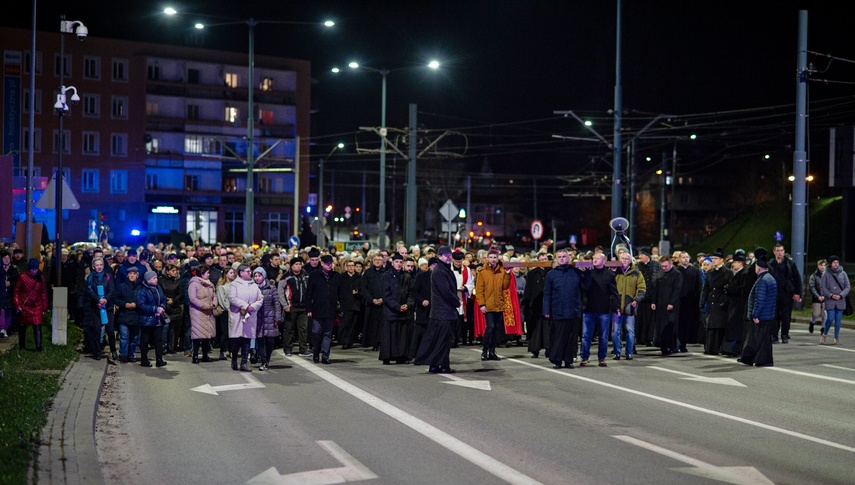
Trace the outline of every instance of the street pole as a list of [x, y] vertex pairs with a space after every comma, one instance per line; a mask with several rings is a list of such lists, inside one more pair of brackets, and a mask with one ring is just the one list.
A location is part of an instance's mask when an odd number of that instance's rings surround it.
[[806, 97], [806, 90], [809, 73], [807, 69], [807, 44], [808, 12], [800, 9], [799, 14], [798, 47], [797, 52], [797, 73], [796, 129], [795, 146], [793, 157], [793, 172], [794, 178], [793, 187], [792, 222], [792, 258], [803, 280], [805, 276], [804, 268], [806, 201], [806, 167], [805, 134], [807, 112]]
[[621, 72], [621, 0], [617, 0], [616, 31], [616, 81], [614, 95], [614, 130], [613, 153], [614, 162], [613, 173], [612, 198], [612, 219], [622, 216], [621, 211], [622, 200], [621, 167], [622, 144], [621, 135], [622, 99]]
[[661, 184], [660, 189], [660, 246], [667, 237], [666, 230], [667, 232], [666, 223], [666, 190], [667, 162], [667, 155], [665, 151], [662, 154], [660, 169], [662, 171], [660, 180]]
[[324, 179], [324, 167], [325, 159], [321, 159], [319, 165], [319, 178], [318, 201], [318, 227], [319, 229], [317, 237], [317, 245], [321, 248], [325, 247], [325, 234], [324, 230], [325, 222], [325, 211], [323, 191]]
[[246, 245], [250, 247], [253, 245], [254, 225], [254, 185], [253, 172], [255, 160], [254, 155], [254, 71], [254, 28], [257, 23], [252, 17], [247, 22], [249, 33], [248, 72], [248, 97], [247, 130], [247, 182], [246, 191], [245, 214], [244, 240]]
[[292, 234], [299, 237], [301, 216], [299, 203], [300, 199], [299, 189], [300, 183], [300, 138], [298, 134], [295, 138], [296, 142], [294, 168], [294, 196], [293, 209], [294, 219], [292, 223]]
[[379, 70], [382, 77], [381, 106], [381, 126], [380, 130], [381, 136], [380, 167], [379, 194], [378, 223], [379, 227], [378, 240], [378, 246], [382, 249], [387, 248], [388, 244], [386, 241], [386, 207], [385, 194], [386, 190], [385, 186], [386, 178], [386, 118], [387, 88], [387, 77], [390, 70]]
[[[31, 253], [30, 242], [32, 237], [33, 227], [32, 229], [33, 220], [32, 213], [33, 209], [32, 192], [32, 177], [34, 161], [34, 155], [33, 151], [34, 147], [35, 91], [35, 67], [36, 37], [36, 0], [33, 0], [32, 15], [31, 45], [29, 91], [29, 97], [28, 130], [28, 170], [26, 180], [26, 217], [25, 232], [27, 252], [28, 258]], [[55, 249], [58, 255], [59, 249]]]
[[405, 204], [406, 208], [406, 217], [405, 240], [406, 244], [411, 245], [416, 243], [417, 207], [416, 208], [417, 196], [416, 178], [418, 134], [417, 123], [417, 104], [409, 104], [409, 138], [407, 172], [406, 200]]

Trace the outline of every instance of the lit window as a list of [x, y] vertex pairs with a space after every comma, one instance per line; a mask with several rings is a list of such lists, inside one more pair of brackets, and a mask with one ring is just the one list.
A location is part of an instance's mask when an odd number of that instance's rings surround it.
[[239, 77], [237, 73], [225, 73], [225, 85], [231, 88], [237, 88], [239, 84]]

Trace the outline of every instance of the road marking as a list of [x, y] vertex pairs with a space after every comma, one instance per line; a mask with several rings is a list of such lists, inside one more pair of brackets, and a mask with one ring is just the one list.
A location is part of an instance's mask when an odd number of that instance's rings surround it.
[[816, 344], [819, 346], [823, 348], [825, 348], [842, 351], [851, 352], [855, 352], [855, 349], [846, 348], [838, 346], [830, 345], [826, 345]]
[[490, 382], [486, 380], [466, 380], [457, 376], [446, 374], [440, 374], [441, 376], [451, 380], [453, 382], [441, 382], [443, 383], [453, 385], [481, 390], [490, 391], [491, 387]]
[[739, 387], [748, 387], [732, 378], [715, 378], [696, 375], [656, 366], [648, 366], [648, 368], [662, 371], [685, 376], [683, 379], [701, 382]]
[[855, 371], [855, 369], [839, 366], [828, 364], [821, 364], [822, 366], [835, 369], [851, 371]]
[[407, 426], [500, 479], [511, 484], [541, 484], [538, 481], [495, 459], [424, 421], [394, 406], [317, 366], [302, 359], [293, 356], [288, 358], [297, 365], [305, 369], [338, 388]]
[[350, 481], [359, 481], [376, 479], [378, 476], [332, 441], [317, 441], [318, 444], [344, 466], [340, 467], [315, 470], [281, 475], [274, 466], [249, 480], [246, 484], [253, 485], [323, 485], [344, 483]]
[[760, 485], [764, 484], [773, 485], [771, 481], [754, 467], [719, 467], [661, 447], [624, 435], [614, 435], [613, 438], [632, 444], [690, 465], [690, 468], [674, 468], [673, 470], [718, 481], [739, 485]]
[[[773, 366], [765, 366], [758, 368], [765, 370], [774, 371], [818, 379], [848, 384], [855, 385], [855, 381], [841, 378], [806, 372]], [[730, 359], [717, 356], [707, 355], [703, 355], [704, 358], [714, 359], [738, 365], [742, 365]]]
[[564, 372], [530, 363], [525, 361], [512, 358], [508, 358], [504, 360], [535, 368], [542, 371], [551, 372], [561, 376], [578, 380], [647, 398], [730, 420], [778, 433], [853, 453], [855, 453], [855, 448], [816, 437], [781, 428], [763, 423], [698, 406], [640, 391], [580, 376], [574, 373]]
[[219, 392], [235, 390], [262, 388], [266, 387], [249, 373], [241, 372], [241, 376], [247, 381], [247, 383], [216, 386], [211, 386], [210, 384], [206, 384], [190, 389], [193, 391], [215, 395], [219, 395]]

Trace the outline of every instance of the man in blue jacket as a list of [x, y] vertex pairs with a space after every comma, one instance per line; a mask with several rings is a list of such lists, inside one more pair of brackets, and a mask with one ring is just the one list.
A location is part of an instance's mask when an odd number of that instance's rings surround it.
[[769, 263], [763, 255], [755, 264], [756, 280], [749, 295], [747, 306], [747, 316], [754, 324], [741, 357], [738, 361], [746, 365], [773, 366], [772, 343], [772, 338], [771, 334], [775, 320], [776, 313], [777, 285], [776, 279], [769, 272]]
[[552, 342], [548, 356], [550, 362], [554, 364], [554, 368], [560, 369], [563, 361], [565, 368], [574, 369], [573, 360], [577, 351], [579, 326], [581, 326], [581, 298], [584, 275], [581, 271], [571, 266], [569, 254], [566, 250], [559, 250], [556, 255], [558, 266], [547, 273], [543, 293], [543, 315], [545, 320], [551, 319], [555, 338]]

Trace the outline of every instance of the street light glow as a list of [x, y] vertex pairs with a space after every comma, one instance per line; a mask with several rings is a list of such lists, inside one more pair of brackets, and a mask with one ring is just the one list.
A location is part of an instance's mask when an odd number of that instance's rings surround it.
[[441, 66], [440, 65], [439, 61], [435, 60], [431, 60], [428, 65], [429, 68], [433, 69], [437, 69]]
[[697, 137], [697, 135], [695, 134], [691, 134], [689, 138], [692, 140], [695, 140]]
[[328, 20], [324, 21], [323, 25], [327, 27], [333, 27], [335, 24], [336, 23], [332, 20]]
[[589, 120], [585, 120], [587, 121], [584, 121], [584, 125], [588, 127], [592, 126], [593, 122]]
[[765, 154], [767, 155], [764, 155], [764, 159], [768, 160], [769, 159], [771, 158], [769, 154]]
[[344, 148], [345, 144], [343, 142], [339, 142], [337, 145], [337, 148], [340, 149]]
[[348, 66], [353, 69], [357, 69], [359, 68], [359, 64], [357, 62], [353, 61], [349, 63]]
[[336, 67], [333, 67], [331, 70], [331, 72], [335, 73], [339, 73], [341, 71], [340, 68]]
[[199, 22], [198, 22], [194, 24], [194, 26], [195, 28], [201, 30], [205, 28], [204, 24]]
[[789, 181], [792, 182], [795, 180], [795, 176], [794, 175], [790, 175], [788, 178]]
[[177, 10], [171, 7], [167, 7], [164, 9], [164, 13], [168, 15], [173, 15], [177, 14]]

